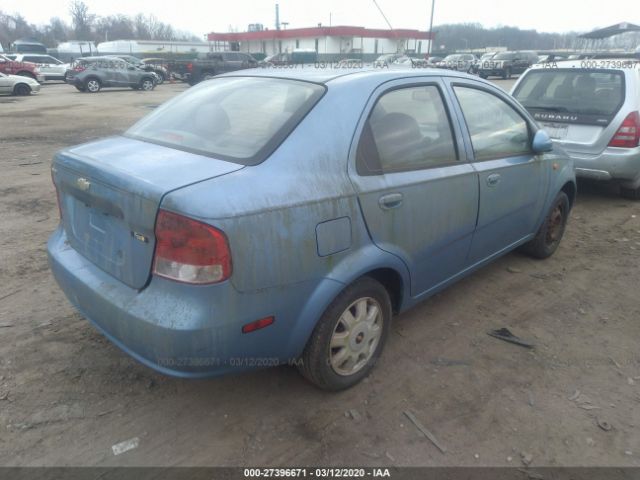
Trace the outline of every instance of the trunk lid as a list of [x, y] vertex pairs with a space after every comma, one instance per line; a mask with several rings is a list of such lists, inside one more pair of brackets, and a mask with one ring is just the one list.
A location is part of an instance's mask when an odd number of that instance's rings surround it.
[[94, 264], [132, 288], [141, 289], [146, 285], [151, 269], [155, 245], [154, 229], [157, 212], [163, 196], [174, 190], [241, 169], [242, 165], [123, 137], [114, 137], [70, 148], [57, 153], [54, 158], [52, 176], [58, 192], [63, 224], [70, 245]]

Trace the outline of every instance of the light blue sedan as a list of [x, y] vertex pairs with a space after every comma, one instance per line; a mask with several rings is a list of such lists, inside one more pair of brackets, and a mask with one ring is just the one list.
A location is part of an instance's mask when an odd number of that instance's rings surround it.
[[310, 69], [286, 72], [261, 70], [224, 75], [194, 87], [143, 118], [123, 135], [68, 148], [56, 154], [52, 167], [62, 221], [47, 243], [51, 267], [60, 286], [79, 311], [120, 348], [151, 368], [176, 376], [199, 377], [289, 363], [322, 388], [336, 390], [350, 387], [367, 375], [381, 354], [393, 314], [398, 314], [518, 246], [538, 259], [552, 255], [560, 242], [577, 191], [572, 164], [513, 98], [484, 80], [462, 74], [437, 70], [336, 71]]

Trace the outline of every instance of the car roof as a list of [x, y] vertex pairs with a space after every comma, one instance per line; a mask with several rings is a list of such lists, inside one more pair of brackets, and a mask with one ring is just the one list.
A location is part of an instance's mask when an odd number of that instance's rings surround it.
[[348, 69], [340, 68], [316, 68], [312, 65], [304, 66], [300, 64], [299, 68], [284, 69], [262, 68], [249, 69], [222, 74], [217, 77], [233, 77], [244, 76], [287, 79], [311, 82], [315, 83], [326, 84], [338, 79], [349, 82], [361, 81], [365, 79], [376, 80], [380, 83], [396, 79], [415, 77], [433, 76], [444, 77], [462, 77], [471, 78], [492, 85], [490, 82], [481, 80], [477, 77], [454, 71], [439, 69], [433, 67], [417, 68], [398, 66], [390, 66], [382, 68], [378, 68], [371, 66], [365, 66], [361, 68]]

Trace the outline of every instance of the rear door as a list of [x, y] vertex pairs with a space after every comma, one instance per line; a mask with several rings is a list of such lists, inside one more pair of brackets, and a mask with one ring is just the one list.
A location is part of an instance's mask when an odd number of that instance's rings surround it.
[[[620, 110], [625, 101], [626, 82], [625, 72], [621, 70], [564, 68], [542, 68], [530, 70], [515, 87], [513, 95], [549, 134], [555, 142], [563, 146], [569, 153], [587, 156], [598, 156], [607, 146], [628, 112]], [[639, 109], [637, 103], [634, 109]]]
[[464, 120], [468, 134], [467, 140], [471, 148], [473, 165], [479, 176], [480, 199], [477, 226], [470, 255], [470, 262], [479, 262], [512, 246], [534, 232], [541, 215], [548, 186], [548, 171], [544, 162], [531, 151], [533, 128], [508, 96], [497, 89], [475, 81], [456, 79], [447, 81], [457, 101], [456, 107]]
[[472, 237], [476, 223], [479, 197], [477, 175], [466, 159], [465, 147], [461, 140], [460, 126], [451, 115], [443, 85], [438, 78], [400, 80], [387, 83], [374, 93], [358, 130], [350, 164], [350, 173], [372, 241], [382, 249], [398, 256], [406, 263], [411, 275], [411, 295], [416, 296], [431, 290], [465, 269]]

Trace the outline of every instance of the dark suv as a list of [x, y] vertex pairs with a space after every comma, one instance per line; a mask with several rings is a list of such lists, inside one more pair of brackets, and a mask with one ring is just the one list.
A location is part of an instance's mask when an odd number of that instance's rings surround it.
[[538, 63], [538, 55], [532, 51], [507, 51], [498, 53], [489, 60], [480, 62], [478, 73], [481, 77], [486, 79], [490, 76], [498, 76], [508, 80], [513, 74], [520, 74], [527, 70], [532, 65]]
[[73, 84], [79, 91], [95, 93], [106, 87], [129, 87], [135, 90], [149, 91], [155, 89], [157, 78], [155, 73], [142, 70], [119, 58], [106, 56], [104, 57], [87, 57], [76, 60], [66, 75], [67, 83]]
[[225, 51], [223, 52], [214, 52], [207, 54], [206, 58], [202, 59], [184, 60], [175, 60], [169, 63], [169, 69], [174, 77], [187, 82], [192, 85], [204, 80], [210, 79], [219, 74], [243, 69], [254, 68], [258, 66], [258, 61], [248, 53], [232, 51]]

